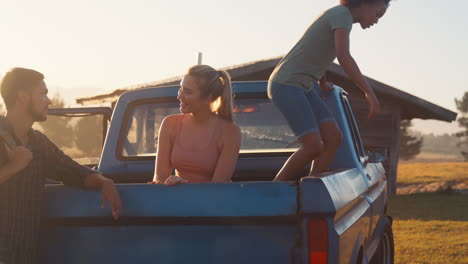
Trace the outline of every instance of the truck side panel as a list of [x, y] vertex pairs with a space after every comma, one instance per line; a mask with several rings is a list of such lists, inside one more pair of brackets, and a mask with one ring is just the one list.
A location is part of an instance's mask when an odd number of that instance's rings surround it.
[[45, 242], [48, 246], [41, 263], [67, 263], [71, 264], [96, 263], [211, 263], [290, 263], [291, 259], [290, 252], [294, 244], [297, 229], [295, 225], [260, 225], [262, 223], [246, 225], [220, 225], [192, 224], [188, 218], [185, 224], [150, 225], [146, 226], [133, 225], [73, 227], [58, 226], [53, 229]]
[[289, 263], [292, 257], [291, 252], [295, 246], [298, 229], [297, 204], [297, 185], [293, 183], [252, 182], [252, 183], [191, 184], [168, 187], [161, 185], [137, 184], [117, 185], [123, 202], [122, 216], [117, 220], [111, 220], [109, 208], [101, 209], [99, 192], [72, 189], [62, 186], [48, 186], [46, 194], [46, 213], [49, 219], [43, 230], [42, 243], [43, 247], [42, 263], [142, 263], [158, 261], [167, 263]]

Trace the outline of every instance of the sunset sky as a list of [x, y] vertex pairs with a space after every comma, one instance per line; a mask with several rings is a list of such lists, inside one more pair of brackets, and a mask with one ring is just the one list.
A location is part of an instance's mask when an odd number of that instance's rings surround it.
[[[244, 0], [231, 1], [193, 0], [166, 1], [158, 0], [85, 0], [77, 1], [55, 0], [28, 1], [18, 0], [12, 1], [0, 0], [0, 76], [14, 66], [33, 68], [45, 74], [47, 83], [52, 93], [59, 91], [71, 104], [74, 97], [89, 96], [121, 88], [181, 74], [190, 66], [196, 63], [196, 55], [199, 50], [204, 54], [204, 63], [218, 68], [286, 54], [314, 18], [328, 8], [338, 4], [339, 0], [292, 0], [288, 1]], [[455, 111], [454, 98], [460, 98], [468, 88], [467, 60], [468, 34], [466, 34], [468, 1], [454, 0], [394, 0], [380, 23], [369, 30], [362, 30], [358, 24], [354, 24], [351, 36], [351, 52], [364, 74], [385, 83], [451, 110]], [[426, 132], [443, 133], [457, 131], [457, 124], [416, 121], [416, 129]]]

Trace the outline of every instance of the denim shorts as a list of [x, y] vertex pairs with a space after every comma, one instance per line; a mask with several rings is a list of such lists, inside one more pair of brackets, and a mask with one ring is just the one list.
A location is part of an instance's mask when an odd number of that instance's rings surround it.
[[312, 89], [307, 90], [302, 87], [282, 84], [275, 82], [268, 82], [268, 95], [272, 102], [279, 110], [283, 114], [294, 134], [298, 138], [310, 133], [320, 133], [319, 125], [323, 123], [336, 122], [329, 108], [320, 96], [319, 92], [320, 88], [316, 83]]

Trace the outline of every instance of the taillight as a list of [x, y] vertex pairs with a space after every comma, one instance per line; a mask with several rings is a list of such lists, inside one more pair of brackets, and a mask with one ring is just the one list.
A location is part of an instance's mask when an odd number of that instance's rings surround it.
[[328, 264], [328, 229], [326, 221], [323, 219], [314, 219], [308, 222], [308, 235], [309, 257], [309, 264]]

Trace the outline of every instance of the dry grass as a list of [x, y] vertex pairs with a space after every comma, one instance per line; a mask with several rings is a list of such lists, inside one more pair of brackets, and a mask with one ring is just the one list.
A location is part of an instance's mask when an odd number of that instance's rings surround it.
[[[438, 263], [468, 264], [468, 195], [457, 193], [422, 193], [420, 194], [392, 196], [389, 200], [388, 213], [394, 217], [393, 227], [395, 242], [395, 263], [400, 264], [440, 264]], [[407, 163], [399, 165], [398, 183], [405, 185], [419, 183], [426, 183], [455, 181], [468, 183], [468, 163]]]
[[403, 220], [399, 221], [395, 221], [393, 226], [395, 245], [395, 264], [444, 264], [448, 263], [453, 264], [464, 264], [468, 263], [468, 240], [467, 238], [468, 222], [464, 221], [431, 221], [409, 220]]
[[421, 183], [443, 182], [450, 181], [456, 181], [468, 183], [468, 162], [451, 162], [449, 163], [400, 163], [398, 167], [398, 175], [397, 180], [398, 184], [405, 185]]

